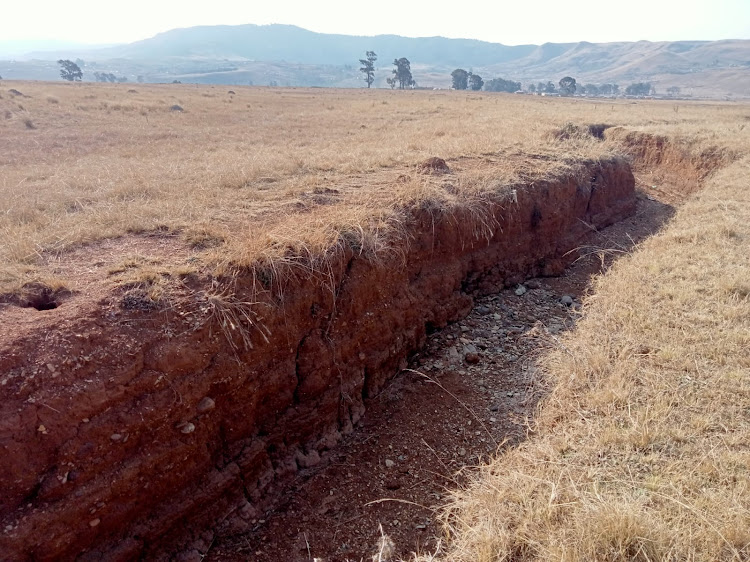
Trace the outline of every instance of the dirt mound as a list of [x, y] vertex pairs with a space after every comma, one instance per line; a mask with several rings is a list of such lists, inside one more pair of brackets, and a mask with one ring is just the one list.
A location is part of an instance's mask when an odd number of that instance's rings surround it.
[[574, 139], [583, 139], [594, 138], [600, 140], [604, 140], [604, 131], [612, 126], [604, 124], [599, 124], [579, 125], [570, 122], [559, 128], [554, 129], [547, 134], [547, 137], [553, 140], [560, 141]]
[[435, 157], [431, 157], [418, 165], [417, 168], [421, 173], [434, 174], [440, 174], [449, 173], [450, 169], [445, 161], [441, 158]]

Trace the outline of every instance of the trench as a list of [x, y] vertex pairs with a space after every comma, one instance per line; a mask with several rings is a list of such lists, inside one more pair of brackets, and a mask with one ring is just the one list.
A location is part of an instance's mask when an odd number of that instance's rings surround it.
[[[54, 341], [56, 346], [37, 345], [32, 339], [15, 341], [0, 361], [4, 375], [0, 441], [4, 453], [0, 463], [7, 480], [0, 505], [3, 516], [0, 545], [10, 558], [22, 560], [203, 558], [219, 536], [236, 537], [262, 530], [268, 515], [295, 485], [335, 463], [341, 440], [357, 441], [356, 427], [365, 426], [394, 387], [393, 379], [425, 345], [434, 345], [427, 332], [444, 335], [477, 308], [528, 279], [561, 275], [589, 234], [633, 216], [638, 206], [633, 173], [626, 159], [584, 162], [576, 174], [521, 187], [490, 202], [482, 218], [467, 211], [444, 217], [428, 209], [413, 210], [409, 243], [402, 253], [375, 263], [348, 247], [331, 261], [323, 280], [289, 275], [264, 294], [262, 313], [246, 332], [221, 331], [215, 323], [195, 323], [196, 309], [210, 301], [225, 321], [243, 313], [241, 303], [220, 300], [181, 303], [164, 312], [123, 306], [95, 318], [73, 319], [63, 334], [37, 334], [38, 341]], [[255, 276], [237, 277], [236, 294], [255, 295]]]

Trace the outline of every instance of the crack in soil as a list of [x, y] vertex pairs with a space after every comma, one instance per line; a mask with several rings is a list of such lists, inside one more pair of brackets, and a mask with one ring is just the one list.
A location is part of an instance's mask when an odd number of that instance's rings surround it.
[[558, 334], [573, 328], [581, 313], [580, 300], [588, 291], [592, 277], [607, 268], [613, 259], [658, 230], [673, 213], [673, 207], [640, 190], [636, 215], [599, 232], [592, 232], [582, 246], [582, 257], [559, 277], [533, 279], [524, 283], [525, 293], [511, 289], [475, 299], [475, 306], [467, 318], [430, 335], [424, 349], [412, 357], [409, 365], [376, 398], [368, 401], [368, 408], [357, 428], [318, 467], [302, 470], [280, 503], [253, 521], [253, 531], [236, 534], [220, 527], [208, 552], [197, 549], [183, 554], [186, 560], [236, 561], [243, 560], [271, 561], [324, 560], [328, 562], [369, 559], [378, 546], [382, 531], [396, 544], [392, 557], [408, 557], [411, 552], [435, 552], [442, 535], [437, 513], [452, 491], [466, 482], [467, 472], [505, 447], [513, 447], [527, 438], [528, 424], [545, 392], [545, 379], [534, 363], [539, 355], [558, 343]]

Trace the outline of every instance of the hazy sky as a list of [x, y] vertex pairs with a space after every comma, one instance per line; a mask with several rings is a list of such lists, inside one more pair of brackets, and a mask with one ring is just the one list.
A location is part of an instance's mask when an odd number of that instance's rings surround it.
[[603, 42], [611, 41], [750, 38], [750, 0], [632, 0], [616, 1], [596, 0], [465, 0], [445, 2], [417, 0], [373, 0], [367, 1], [315, 0], [205, 0], [201, 2], [190, 0], [13, 0], [4, 3], [0, 20], [0, 41], [24, 39], [61, 39], [92, 43], [128, 42], [149, 37], [168, 29], [201, 25], [254, 23], [258, 24], [277, 23], [294, 24], [314, 31], [362, 35], [389, 33], [410, 36], [435, 36], [474, 38], [507, 44], [580, 41]]

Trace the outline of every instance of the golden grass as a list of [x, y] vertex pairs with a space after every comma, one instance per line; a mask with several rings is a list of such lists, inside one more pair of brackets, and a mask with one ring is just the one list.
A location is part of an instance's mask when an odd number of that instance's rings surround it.
[[[486, 198], [519, 180], [548, 176], [619, 150], [615, 142], [600, 143], [565, 125], [602, 123], [669, 137], [687, 152], [714, 151], [743, 156], [711, 178], [705, 189], [680, 209], [670, 226], [600, 278], [579, 325], [544, 361], [552, 391], [534, 421], [531, 439], [481, 470], [470, 489], [457, 493], [447, 512], [451, 560], [750, 560], [750, 353], [750, 232], [748, 106], [729, 104], [587, 101], [449, 92], [290, 90], [233, 87], [232, 97], [224, 87], [121, 85], [17, 83], [13, 86], [30, 98], [0, 93], [0, 290], [40, 276], [49, 255], [99, 239], [159, 230], [181, 236], [186, 246], [200, 252], [202, 263], [218, 272], [254, 264], [271, 269], [285, 267], [307, 272], [344, 245], [373, 257], [400, 250], [408, 208], [418, 206], [442, 212], [460, 209], [476, 214], [480, 238]], [[413, 165], [431, 156], [445, 157], [458, 170], [463, 156], [491, 158], [494, 163], [463, 170], [448, 182], [417, 174]], [[247, 304], [221, 289], [205, 296], [223, 331], [243, 321]], [[148, 299], [158, 283], [148, 284], [148, 267], [133, 273], [142, 258], [132, 255], [109, 269], [113, 279], [139, 279]], [[531, 165], [524, 158], [528, 154], [550, 156]]]
[[733, 147], [746, 150], [745, 157], [712, 175], [703, 191], [689, 200], [662, 233], [650, 239], [597, 280], [581, 321], [542, 361], [552, 391], [531, 423], [530, 441], [505, 452], [477, 473], [468, 489], [456, 492], [444, 514], [450, 547], [445, 559], [471, 562], [542, 560], [587, 561], [750, 560], [750, 271], [750, 154], [747, 143]]
[[[288, 239], [318, 252], [339, 238], [337, 229], [376, 238], [375, 247], [384, 240], [384, 225], [400, 224], [399, 205], [419, 198], [408, 189], [424, 190], [425, 181], [412, 175], [400, 185], [382, 173], [389, 170], [402, 171], [429, 157], [498, 156], [489, 176], [463, 175], [460, 184], [474, 193], [477, 185], [492, 192], [524, 175], [541, 177], [582, 160], [607, 156], [613, 148], [589, 138], [560, 143], [546, 133], [569, 122], [638, 126], [645, 130], [669, 128], [686, 137], [704, 138], [706, 123], [741, 137], [747, 107], [735, 105], [594, 102], [452, 92], [415, 92], [272, 89], [233, 87], [235, 96], [222, 86], [76, 84], [19, 82], [12, 84], [24, 97], [1, 92], [0, 124], [0, 290], [43, 275], [39, 269], [51, 255], [96, 240], [159, 230], [179, 234], [193, 248], [206, 250], [206, 264], [248, 264], [272, 253]], [[341, 190], [340, 196], [322, 206], [307, 197], [332, 187]], [[519, 167], [519, 154], [547, 155], [533, 167]], [[183, 112], [169, 110], [174, 104], [184, 108]]]

